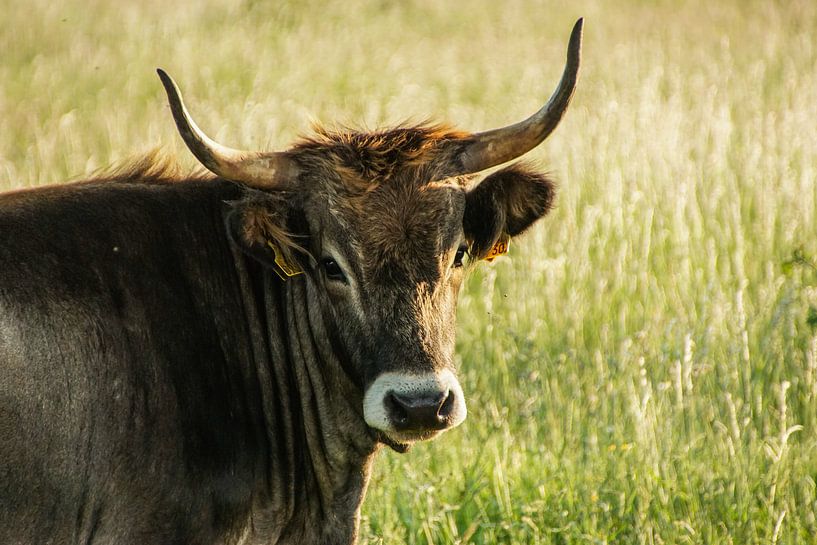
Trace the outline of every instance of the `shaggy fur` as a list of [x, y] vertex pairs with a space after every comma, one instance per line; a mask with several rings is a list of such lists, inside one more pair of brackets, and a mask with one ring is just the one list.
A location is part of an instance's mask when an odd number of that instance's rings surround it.
[[[452, 129], [444, 125], [422, 125], [414, 126], [402, 125], [392, 129], [373, 132], [364, 132], [352, 130], [331, 130], [317, 125], [314, 136], [301, 138], [292, 148], [293, 154], [309, 166], [319, 166], [337, 172], [350, 190], [369, 191], [376, 188], [378, 184], [395, 178], [398, 172], [405, 169], [413, 169], [433, 163], [451, 151], [450, 143], [467, 140], [467, 134]], [[428, 181], [417, 179], [418, 183]]]

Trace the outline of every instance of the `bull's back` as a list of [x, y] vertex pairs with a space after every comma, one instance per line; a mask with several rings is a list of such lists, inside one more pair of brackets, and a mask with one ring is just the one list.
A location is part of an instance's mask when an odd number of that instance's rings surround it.
[[[241, 377], [231, 375], [232, 361], [243, 356], [233, 339], [238, 335], [229, 302], [239, 300], [220, 211], [222, 201], [235, 197], [230, 186], [107, 182], [0, 195], [0, 385], [0, 542], [68, 543], [94, 537], [117, 542], [138, 541], [137, 534], [148, 530], [168, 541], [188, 539], [189, 512], [207, 512], [197, 496], [184, 488], [197, 480], [206, 488], [208, 478], [217, 479], [222, 464], [241, 464], [237, 450], [248, 445], [229, 446], [219, 435], [248, 425], [223, 392], [241, 387]], [[234, 486], [239, 496], [243, 484], [238, 470]]]

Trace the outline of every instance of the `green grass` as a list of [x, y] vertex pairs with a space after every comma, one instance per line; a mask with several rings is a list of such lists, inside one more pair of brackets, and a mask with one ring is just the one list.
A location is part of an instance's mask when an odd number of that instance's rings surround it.
[[159, 145], [174, 151], [184, 164], [194, 165], [175, 132], [154, 67], [163, 66], [178, 80], [201, 127], [231, 146], [282, 149], [313, 120], [374, 126], [433, 117], [469, 130], [482, 130], [519, 120], [539, 107], [559, 80], [569, 28], [578, 16], [586, 16], [584, 69], [574, 104], [556, 134], [529, 157], [557, 175], [561, 186], [557, 209], [532, 234], [512, 246], [511, 256], [477, 268], [461, 296], [458, 351], [470, 415], [465, 425], [404, 455], [380, 455], [363, 510], [362, 543], [642, 543], [793, 544], [814, 542], [817, 529], [817, 334], [812, 326], [817, 299], [817, 273], [809, 262], [817, 253], [817, 4], [809, 1], [647, 1], [607, 2], [469, 1], [229, 2], [225, 0], [128, 3], [72, 0], [17, 3], [4, 0], [0, 44], [0, 189], [73, 179]]

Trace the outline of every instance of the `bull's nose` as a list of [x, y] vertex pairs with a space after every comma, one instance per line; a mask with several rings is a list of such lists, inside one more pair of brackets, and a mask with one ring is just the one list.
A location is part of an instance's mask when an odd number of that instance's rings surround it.
[[458, 425], [466, 419], [467, 411], [464, 396], [460, 385], [452, 371], [445, 369], [436, 373], [410, 374], [388, 372], [380, 374], [365, 391], [363, 405], [365, 422], [371, 427], [384, 433], [402, 443], [432, 438], [442, 431]]
[[396, 431], [420, 431], [441, 430], [451, 426], [451, 416], [455, 402], [455, 394], [449, 390], [423, 395], [413, 395], [403, 394], [392, 391], [385, 396], [384, 403], [389, 417]]

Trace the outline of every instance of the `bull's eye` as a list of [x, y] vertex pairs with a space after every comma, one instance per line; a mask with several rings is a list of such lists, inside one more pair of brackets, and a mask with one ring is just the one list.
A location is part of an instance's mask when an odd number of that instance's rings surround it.
[[465, 255], [467, 251], [467, 246], [461, 245], [458, 249], [455, 255], [454, 261], [452, 267], [457, 268], [463, 266], [463, 260]]
[[324, 269], [326, 275], [328, 279], [341, 282], [346, 282], [346, 278], [341, 268], [335, 260], [327, 257], [322, 259], [322, 265]]

